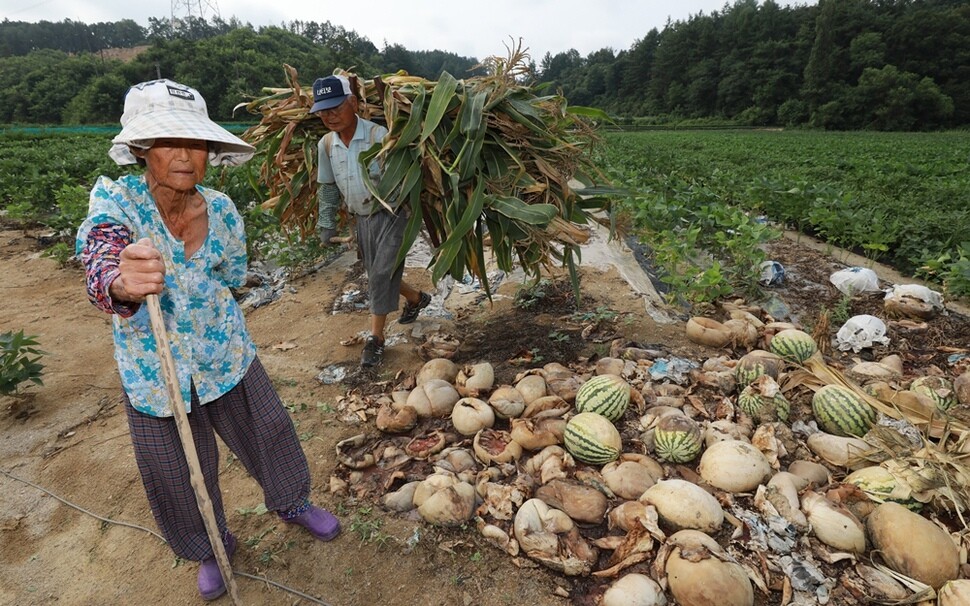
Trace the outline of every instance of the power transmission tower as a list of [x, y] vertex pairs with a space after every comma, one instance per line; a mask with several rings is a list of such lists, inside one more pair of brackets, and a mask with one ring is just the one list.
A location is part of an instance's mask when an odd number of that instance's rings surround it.
[[172, 0], [171, 8], [172, 18], [172, 22], [190, 17], [197, 17], [206, 20], [213, 18], [221, 18], [218, 7], [217, 0]]

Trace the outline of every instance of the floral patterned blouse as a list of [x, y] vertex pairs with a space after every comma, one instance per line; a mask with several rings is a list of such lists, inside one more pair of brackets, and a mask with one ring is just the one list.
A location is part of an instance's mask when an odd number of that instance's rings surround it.
[[113, 315], [114, 356], [118, 365], [123, 386], [135, 410], [154, 416], [172, 416], [171, 409], [147, 306], [111, 301], [109, 286], [117, 276], [120, 252], [127, 244], [147, 237], [162, 254], [166, 266], [165, 285], [160, 302], [184, 402], [189, 411], [193, 386], [202, 404], [215, 400], [239, 383], [256, 355], [256, 348], [246, 328], [242, 311], [229, 288], [241, 286], [245, 280], [247, 262], [243, 221], [232, 201], [222, 193], [200, 186], [196, 188], [206, 201], [208, 217], [208, 235], [200, 249], [189, 259], [185, 258], [183, 242], [172, 235], [165, 225], [142, 175], [126, 175], [115, 181], [103, 176], [98, 179], [91, 192], [88, 215], [77, 233], [76, 248], [86, 268], [88, 296], [94, 305]]

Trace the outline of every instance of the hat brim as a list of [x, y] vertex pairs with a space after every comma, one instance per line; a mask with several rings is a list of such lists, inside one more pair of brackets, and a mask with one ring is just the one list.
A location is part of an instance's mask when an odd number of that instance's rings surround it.
[[336, 107], [343, 103], [350, 95], [343, 95], [343, 96], [327, 99], [314, 103], [310, 110], [311, 114]]
[[209, 160], [213, 166], [227, 165], [232, 166], [244, 163], [254, 155], [255, 148], [209, 119], [196, 113], [176, 110], [166, 110], [135, 117], [126, 124], [120, 133], [112, 139], [113, 146], [109, 154], [119, 165], [133, 164], [138, 161], [127, 149], [128, 144], [143, 140], [165, 138], [203, 140], [214, 144]]

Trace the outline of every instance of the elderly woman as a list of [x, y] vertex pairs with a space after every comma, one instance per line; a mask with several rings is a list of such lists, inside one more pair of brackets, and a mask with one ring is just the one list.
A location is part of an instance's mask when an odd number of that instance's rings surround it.
[[203, 599], [214, 599], [226, 591], [189, 479], [189, 473], [166, 390], [145, 301], [148, 295], [159, 295], [184, 402], [208, 490], [227, 552], [231, 557], [237, 542], [228, 529], [219, 485], [216, 431], [263, 489], [265, 506], [289, 523], [302, 526], [320, 540], [329, 541], [341, 532], [337, 518], [309, 502], [311, 483], [307, 461], [293, 425], [259, 359], [241, 310], [229, 289], [244, 284], [247, 262], [242, 218], [226, 194], [201, 186], [208, 162], [214, 165], [239, 165], [253, 156], [254, 148], [209, 119], [206, 104], [197, 90], [165, 79], [131, 86], [126, 96], [121, 130], [108, 154], [120, 165], [139, 164], [145, 170], [113, 180], [100, 176], [91, 192], [88, 216], [78, 231], [76, 246], [86, 268], [87, 294], [94, 305], [113, 316], [114, 355], [120, 371], [124, 400], [135, 456], [154, 518], [177, 557], [201, 562], [197, 583]]

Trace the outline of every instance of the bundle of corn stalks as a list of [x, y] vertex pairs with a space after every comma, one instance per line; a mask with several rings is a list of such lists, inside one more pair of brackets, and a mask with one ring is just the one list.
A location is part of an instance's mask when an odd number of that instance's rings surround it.
[[[361, 116], [387, 125], [389, 134], [360, 157], [362, 167], [376, 159], [383, 166], [383, 177], [371, 193], [390, 208], [406, 203], [411, 215], [400, 257], [402, 261], [423, 226], [433, 248], [431, 267], [433, 283], [448, 275], [460, 280], [468, 273], [478, 278], [490, 296], [484, 246], [489, 239], [497, 268], [509, 272], [516, 262], [533, 278], [558, 263], [568, 269], [578, 295], [577, 264], [580, 246], [589, 235], [584, 227], [597, 211], [611, 211], [611, 196], [621, 192], [603, 185], [602, 175], [592, 161], [591, 150], [597, 141], [593, 119], [607, 120], [606, 114], [589, 108], [569, 107], [561, 95], [538, 96], [523, 80], [528, 73], [526, 52], [518, 45], [504, 60], [493, 56], [483, 64], [490, 75], [459, 80], [444, 71], [436, 82], [400, 73], [365, 80], [340, 68], [333, 73], [346, 75], [361, 102]], [[243, 135], [263, 158], [260, 177], [270, 191], [264, 207], [273, 209], [285, 228], [311, 234], [316, 220], [316, 143], [326, 130], [319, 118], [309, 114], [313, 93], [299, 84], [295, 69], [285, 66], [291, 88], [263, 90], [269, 94], [244, 105], [250, 112], [262, 114], [261, 122]], [[574, 180], [584, 187], [576, 191], [569, 183]]]

